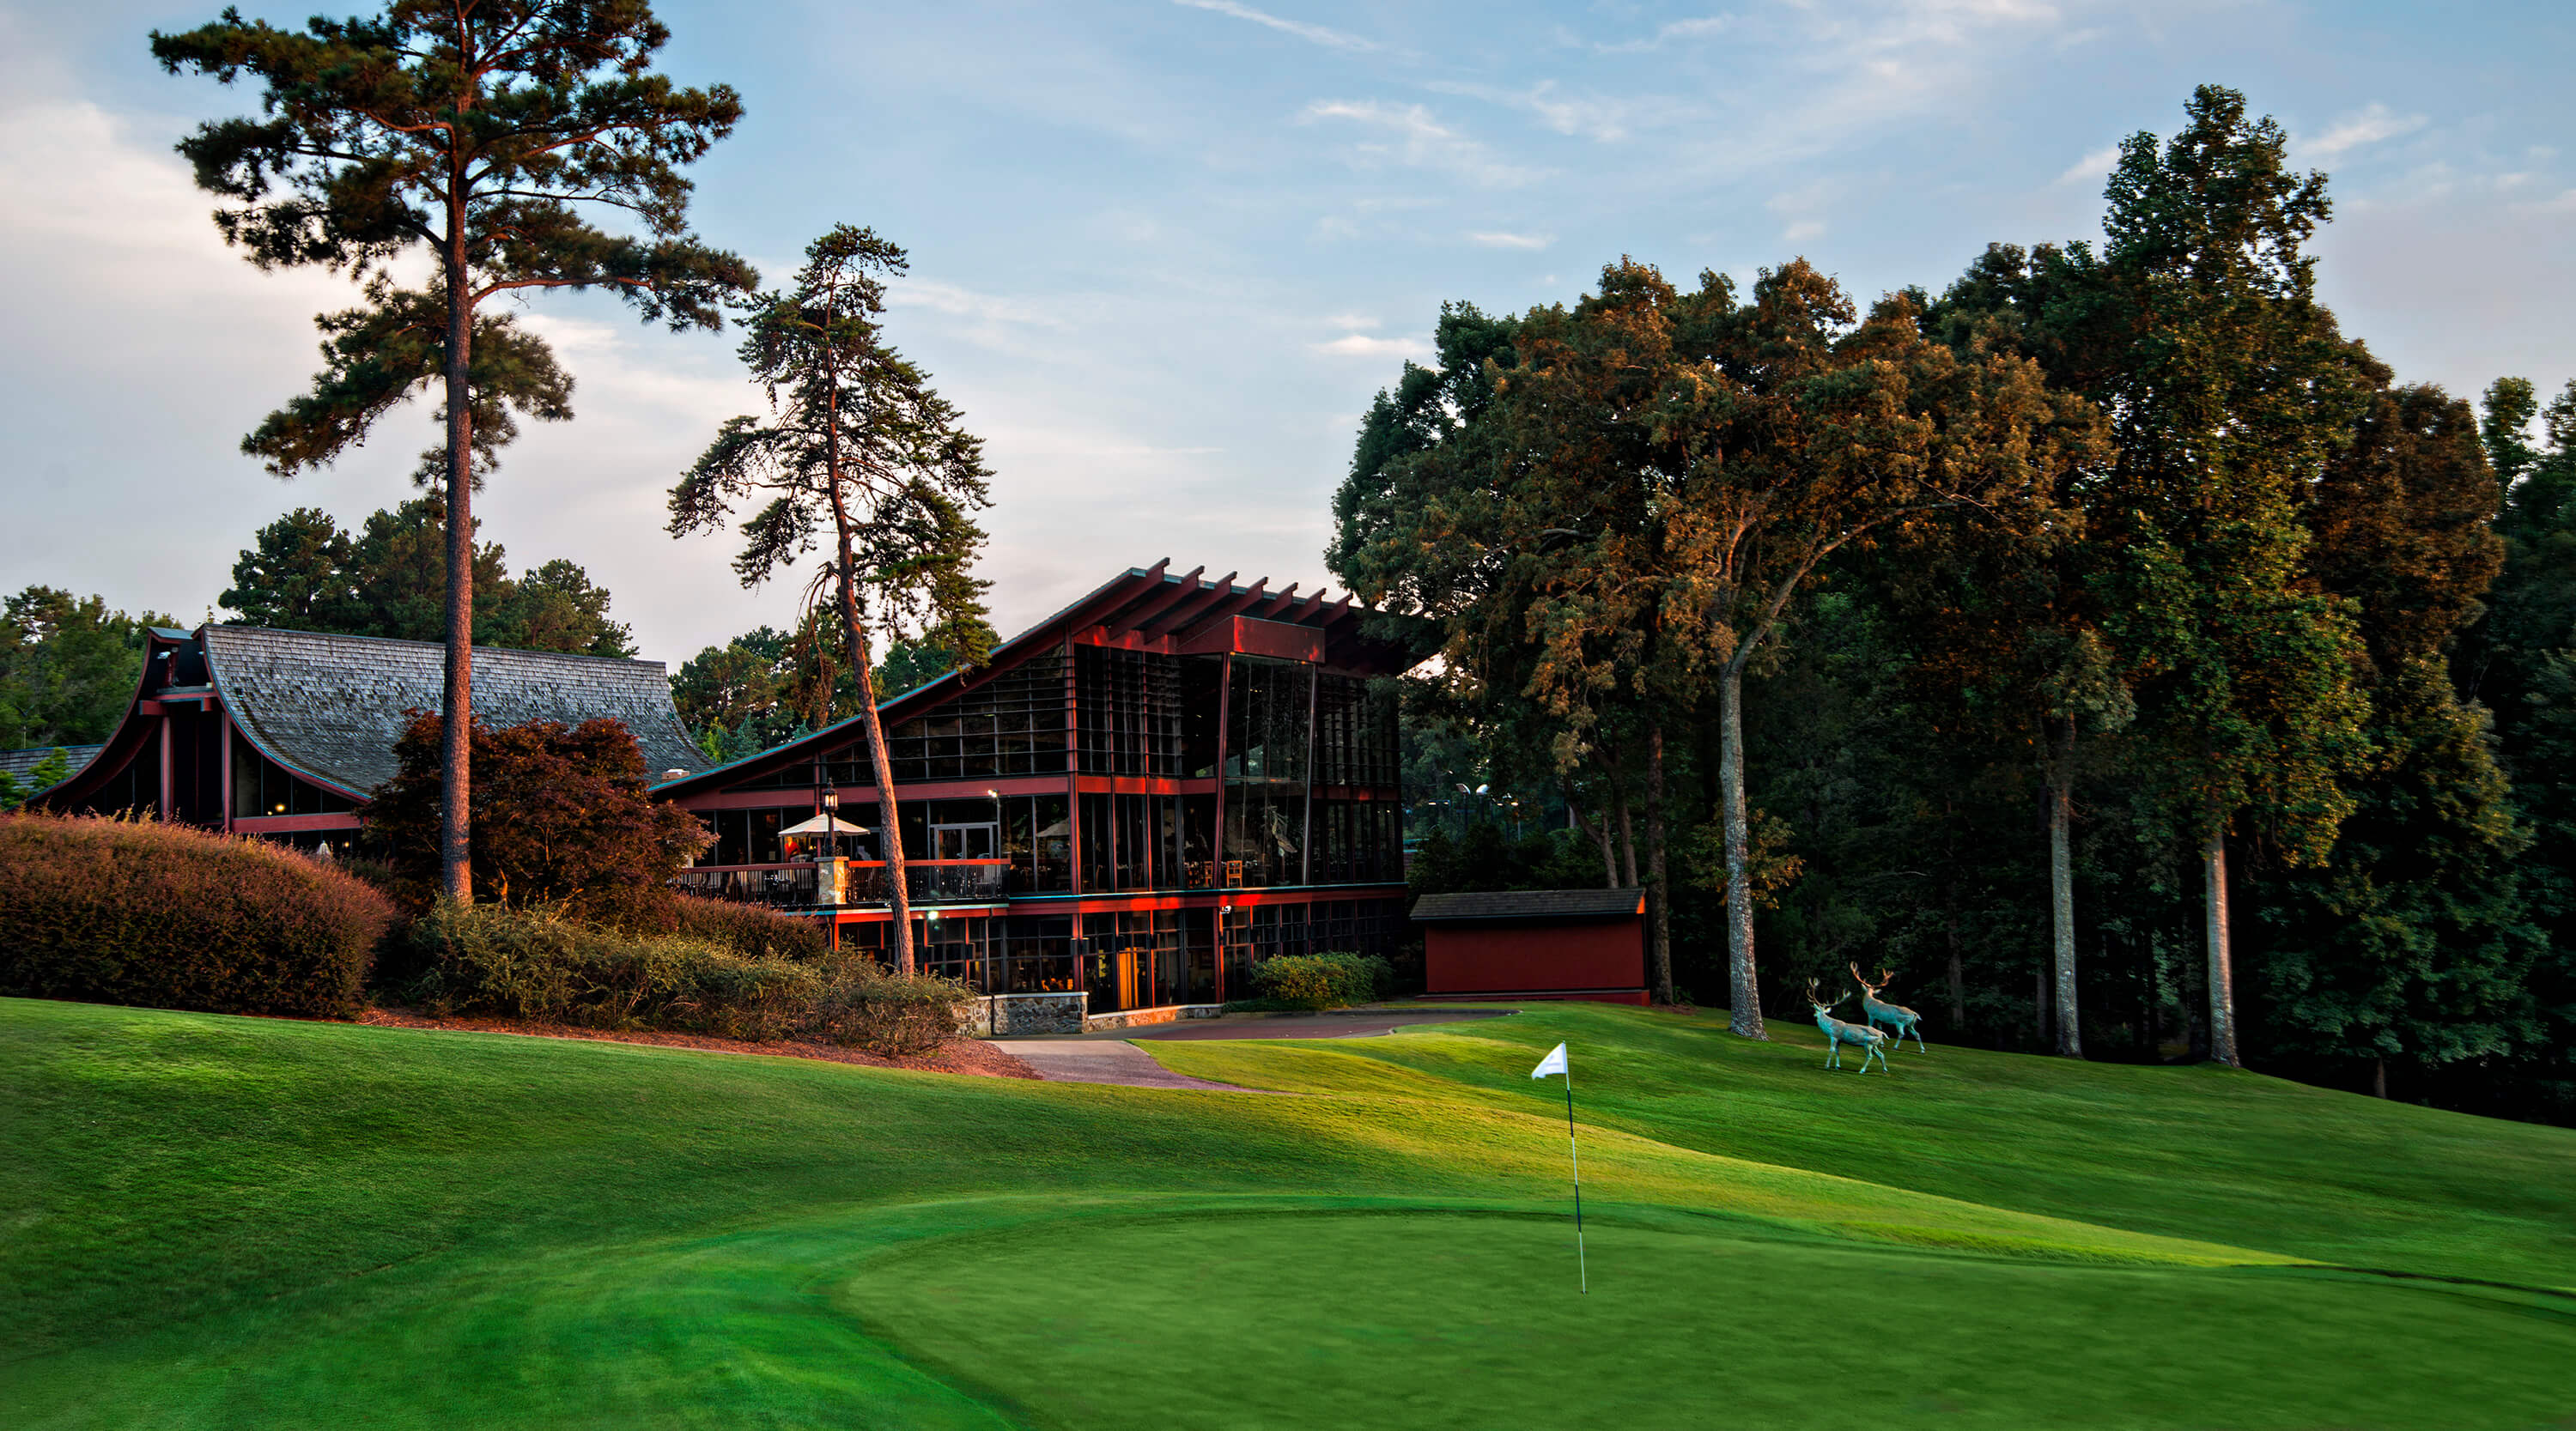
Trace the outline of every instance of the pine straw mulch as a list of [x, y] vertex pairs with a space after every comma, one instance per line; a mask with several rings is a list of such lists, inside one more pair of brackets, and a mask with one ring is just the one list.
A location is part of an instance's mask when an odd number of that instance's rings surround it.
[[460, 1016], [437, 1018], [409, 1009], [370, 1006], [357, 1021], [370, 1026], [481, 1032], [557, 1038], [609, 1041], [699, 1050], [786, 1057], [964, 1075], [1040, 1080], [1043, 1076], [1026, 1062], [980, 1040], [964, 1037], [933, 1054], [914, 1056], [883, 1056], [828, 1043], [796, 1040], [761, 1042], [648, 1030], [601, 1030], [537, 1020]]

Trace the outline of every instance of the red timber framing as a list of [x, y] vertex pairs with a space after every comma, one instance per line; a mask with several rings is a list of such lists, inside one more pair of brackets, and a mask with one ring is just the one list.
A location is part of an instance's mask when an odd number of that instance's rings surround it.
[[31, 807], [71, 812], [148, 814], [154, 818], [234, 833], [279, 839], [308, 848], [327, 844], [345, 852], [359, 832], [362, 792], [308, 771], [292, 769], [239, 721], [227, 695], [216, 682], [199, 632], [153, 627], [147, 631], [144, 668], [126, 718], [102, 748], [72, 776], [28, 802]]
[[[1269, 955], [1340, 950], [1393, 953], [1405, 934], [1399, 756], [1391, 693], [1370, 682], [1408, 670], [1433, 649], [1427, 630], [1324, 595], [1169, 570], [1170, 562], [1129, 570], [999, 647], [984, 667], [949, 675], [882, 703], [906, 855], [932, 872], [914, 888], [922, 963], [991, 995], [1084, 993], [1090, 1014], [1244, 998], [1250, 967]], [[881, 877], [883, 829], [834, 841], [840, 876], [813, 876], [814, 843], [783, 834], [832, 805], [853, 825], [877, 815], [874, 775], [857, 722], [848, 721], [744, 759], [658, 785], [654, 792], [708, 818], [720, 839], [686, 879], [706, 893], [813, 910], [865, 947], [883, 937], [887, 910], [872, 900], [830, 905], [822, 892]]]

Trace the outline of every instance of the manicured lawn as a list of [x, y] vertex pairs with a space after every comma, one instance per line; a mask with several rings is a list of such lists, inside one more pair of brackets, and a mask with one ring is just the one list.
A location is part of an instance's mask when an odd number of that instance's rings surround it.
[[[47, 1426], [1843, 1426], [1866, 1414], [1965, 1426], [2522, 1427], [2576, 1414], [2576, 1389], [2544, 1368], [2576, 1364], [2576, 1298], [2302, 1267], [2300, 1261], [2576, 1288], [2576, 1134], [2392, 1107], [2241, 1075], [2067, 1065], [1937, 1048], [1883, 1078], [1824, 1074], [1812, 1044], [1743, 1045], [1704, 1020], [1585, 1008], [1337, 1045], [1154, 1043], [1171, 1067], [1307, 1097], [1036, 1085], [658, 1049], [0, 1001], [0, 1425]], [[1594, 1292], [1578, 1297], [1564, 1204], [1562, 1103], [1525, 1071], [1559, 1037], [1573, 1042], [1583, 1117]]]

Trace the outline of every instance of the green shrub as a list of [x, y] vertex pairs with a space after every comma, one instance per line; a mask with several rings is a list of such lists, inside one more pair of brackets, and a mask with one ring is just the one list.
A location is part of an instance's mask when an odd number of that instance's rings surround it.
[[959, 984], [926, 976], [898, 977], [867, 961], [744, 957], [714, 940], [682, 934], [637, 935], [582, 924], [549, 912], [442, 901], [408, 928], [407, 960], [422, 971], [405, 992], [433, 1012], [466, 1012], [552, 1020], [584, 1027], [663, 1029], [758, 1041], [807, 1036], [888, 1054], [924, 1053], [958, 1036], [970, 997]]
[[1261, 961], [1253, 970], [1254, 991], [1264, 1002], [1279, 1008], [1328, 1009], [1369, 1002], [1382, 996], [1393, 980], [1392, 966], [1382, 957], [1343, 952], [1331, 952], [1309, 956], [1280, 956]]
[[779, 958], [810, 962], [822, 959], [830, 952], [830, 931], [825, 921], [779, 913], [760, 906], [676, 894], [669, 902], [669, 932], [722, 945], [739, 956], [752, 959]]
[[220, 1012], [285, 1014], [340, 1018], [354, 1017], [375, 947], [395, 916], [391, 902], [364, 882], [282, 846], [155, 822], [17, 814], [0, 817], [0, 994]]
[[834, 977], [816, 1005], [807, 1028], [812, 1036], [882, 1055], [912, 1055], [930, 1052], [958, 1036], [974, 996], [961, 983], [925, 974], [903, 975], [869, 961], [855, 961], [835, 968]]

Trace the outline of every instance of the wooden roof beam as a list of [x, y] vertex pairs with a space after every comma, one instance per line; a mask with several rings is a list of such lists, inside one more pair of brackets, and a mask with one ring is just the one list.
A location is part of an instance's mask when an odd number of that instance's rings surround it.
[[1110, 638], [1141, 627], [1167, 612], [1173, 607], [1200, 594], [1198, 579], [1206, 568], [1202, 565], [1179, 579], [1176, 584], [1165, 582], [1158, 574], [1155, 587], [1120, 608], [1099, 624]]
[[1296, 595], [1300, 584], [1292, 583], [1286, 590], [1259, 609], [1246, 612], [1258, 619], [1276, 620], [1300, 603]]
[[1228, 578], [1215, 584], [1212, 600], [1204, 606], [1185, 606], [1161, 618], [1144, 632], [1148, 638], [1156, 638], [1181, 632], [1182, 628], [1190, 628], [1192, 633], [1205, 627], [1206, 621], [1234, 613], [1262, 601], [1268, 577], [1260, 578], [1247, 591], [1231, 594], [1232, 573]]

